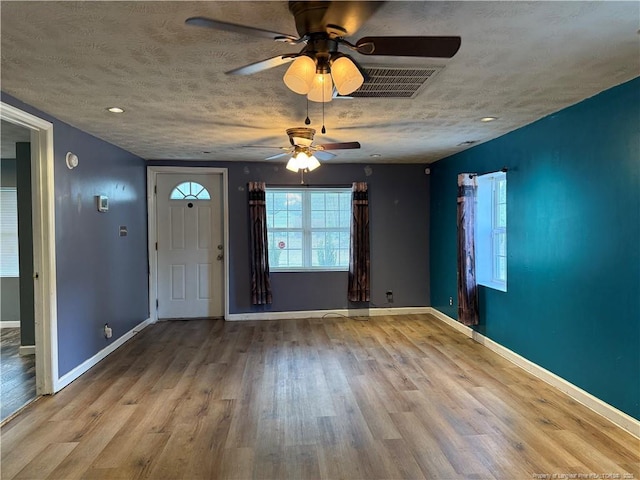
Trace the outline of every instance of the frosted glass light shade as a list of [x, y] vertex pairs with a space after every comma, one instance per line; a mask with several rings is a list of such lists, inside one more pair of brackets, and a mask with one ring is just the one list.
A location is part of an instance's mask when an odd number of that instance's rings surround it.
[[296, 172], [300, 170], [304, 170], [311, 171], [319, 167], [321, 163], [313, 155], [309, 156], [304, 152], [299, 152], [290, 159], [287, 164], [286, 168], [291, 171]]
[[296, 157], [291, 157], [286, 166], [286, 169], [291, 171], [294, 172], [298, 172], [299, 168], [298, 161]]
[[308, 100], [316, 102], [330, 102], [332, 97], [332, 91], [333, 85], [330, 73], [324, 74], [317, 74], [314, 76], [312, 86], [307, 95]]
[[283, 78], [284, 82], [289, 89], [298, 94], [307, 94], [311, 88], [316, 71], [316, 66], [315, 61], [306, 55], [301, 56], [296, 58], [289, 68], [287, 70]]
[[307, 164], [307, 170], [310, 171], [314, 170], [321, 165], [320, 164], [320, 163], [315, 156], [312, 155], [311, 157], [308, 157]]
[[364, 78], [359, 70], [351, 60], [347, 57], [340, 57], [331, 64], [331, 74], [337, 90], [340, 95], [347, 95], [358, 89], [364, 83]]

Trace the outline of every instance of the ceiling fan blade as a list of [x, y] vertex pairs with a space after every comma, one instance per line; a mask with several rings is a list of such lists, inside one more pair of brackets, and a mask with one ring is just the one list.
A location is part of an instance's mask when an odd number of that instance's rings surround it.
[[226, 74], [235, 75], [249, 75], [286, 64], [292, 61], [299, 54], [283, 54], [285, 55], [280, 55], [256, 62], [225, 72]]
[[418, 57], [450, 58], [454, 56], [460, 48], [461, 42], [461, 38], [456, 36], [387, 36], [383, 37], [363, 37], [356, 43], [357, 51], [362, 54], [369, 55], [405, 56]]
[[319, 150], [314, 150], [313, 155], [319, 160], [325, 161], [330, 160], [336, 156], [336, 155], [330, 152]]
[[333, 1], [330, 4], [323, 18], [324, 25], [328, 27], [337, 26], [345, 30], [344, 37], [351, 36], [382, 6], [384, 2], [378, 1], [373, 2], [359, 1]]
[[197, 26], [207, 28], [251, 35], [276, 40], [285, 41], [290, 40], [294, 42], [298, 40], [295, 36], [278, 32], [275, 32], [257, 28], [226, 22], [198, 16], [189, 18], [184, 22], [188, 25]]
[[317, 150], [327, 150], [350, 149], [360, 149], [361, 147], [360, 142], [343, 142], [339, 143], [327, 143], [316, 145]]
[[290, 152], [285, 152], [283, 153], [282, 153], [267, 157], [265, 160], [271, 160], [281, 158], [286, 156], [290, 156]]

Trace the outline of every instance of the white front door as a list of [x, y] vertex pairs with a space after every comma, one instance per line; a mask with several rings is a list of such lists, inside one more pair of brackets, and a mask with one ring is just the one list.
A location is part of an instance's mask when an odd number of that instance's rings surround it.
[[223, 295], [224, 288], [223, 259], [224, 254], [222, 208], [222, 174], [165, 174], [159, 173], [157, 177], [156, 191], [157, 217], [157, 263], [158, 319], [224, 317]]

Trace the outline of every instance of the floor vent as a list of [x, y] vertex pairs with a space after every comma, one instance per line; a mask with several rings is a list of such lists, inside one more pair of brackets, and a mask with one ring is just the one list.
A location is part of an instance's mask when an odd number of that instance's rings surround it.
[[341, 95], [335, 92], [335, 98], [415, 98], [428, 82], [432, 80], [444, 67], [410, 68], [382, 67], [363, 67], [365, 74], [365, 81], [359, 89], [348, 95]]

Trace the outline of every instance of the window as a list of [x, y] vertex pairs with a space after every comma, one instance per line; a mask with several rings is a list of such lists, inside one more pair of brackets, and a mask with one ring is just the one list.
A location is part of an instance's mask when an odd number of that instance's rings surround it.
[[487, 286], [506, 292], [507, 282], [507, 198], [506, 194], [507, 182], [505, 171], [478, 176], [476, 231], [476, 269], [477, 283]]
[[0, 187], [0, 277], [19, 277], [18, 235], [17, 206], [17, 189], [14, 187]]
[[175, 187], [170, 194], [170, 200], [210, 200], [210, 195], [206, 188], [197, 182], [184, 182]]
[[338, 188], [324, 189], [288, 189], [266, 188], [266, 201], [269, 259], [270, 269], [274, 271], [343, 270], [348, 270], [349, 260], [351, 204], [351, 189]]

